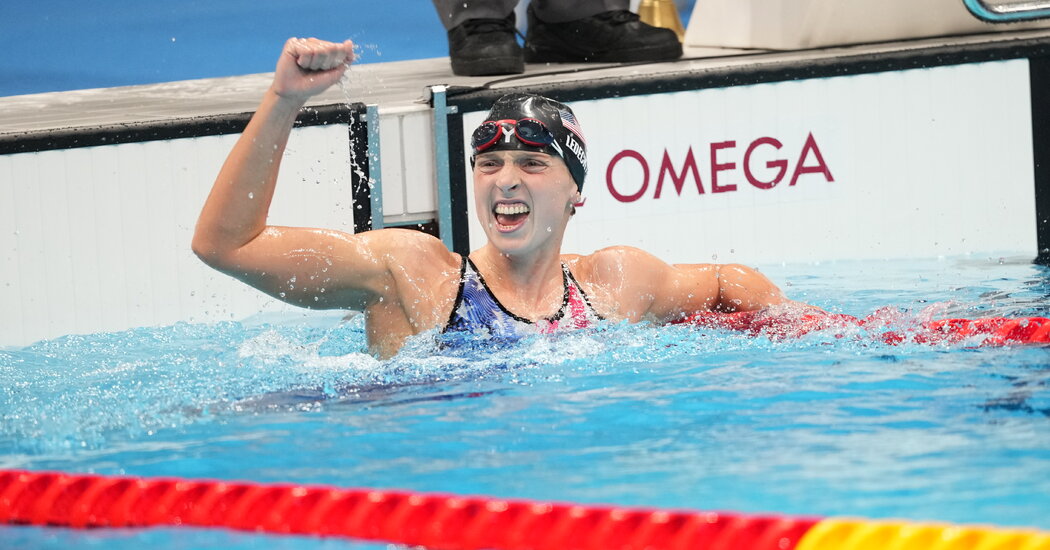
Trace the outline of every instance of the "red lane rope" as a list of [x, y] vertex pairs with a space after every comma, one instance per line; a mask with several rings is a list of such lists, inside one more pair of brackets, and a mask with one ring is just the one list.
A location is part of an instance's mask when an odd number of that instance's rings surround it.
[[1011, 318], [998, 317], [978, 319], [945, 319], [923, 323], [913, 328], [895, 329], [889, 327], [887, 322], [874, 314], [863, 319], [843, 314], [817, 313], [793, 313], [773, 314], [760, 310], [733, 313], [704, 312], [691, 316], [675, 323], [739, 331], [753, 336], [764, 335], [773, 339], [798, 338], [812, 331], [843, 329], [858, 327], [878, 333], [878, 338], [889, 344], [908, 342], [923, 344], [955, 343], [965, 340], [975, 340], [980, 346], [1000, 346], [1014, 344], [1050, 344], [1050, 319], [1041, 317]]
[[507, 550], [640, 549], [791, 550], [818, 519], [602, 507], [374, 490], [126, 477], [0, 470], [0, 523], [75, 527], [128, 527], [173, 526], [219, 527], [277, 534], [304, 534], [347, 537], [448, 550], [484, 549]]

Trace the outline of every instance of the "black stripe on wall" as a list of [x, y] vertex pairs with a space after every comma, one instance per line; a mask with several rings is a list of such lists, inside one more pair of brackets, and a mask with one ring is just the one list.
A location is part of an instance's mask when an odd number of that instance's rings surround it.
[[354, 229], [354, 233], [359, 233], [373, 229], [373, 215], [371, 201], [370, 174], [368, 158], [368, 125], [364, 114], [352, 116], [348, 126], [349, 135], [351, 182]]
[[467, 196], [466, 187], [469, 183], [465, 177], [467, 170], [464, 159], [463, 124], [462, 115], [457, 114], [447, 117], [449, 161], [450, 195], [452, 218], [452, 233], [453, 251], [466, 256], [470, 252]]
[[[118, 144], [166, 140], [241, 133], [254, 113], [248, 112], [199, 117], [85, 127], [80, 127], [0, 134], [0, 155]], [[295, 123], [297, 127], [351, 122], [365, 112], [365, 104], [357, 103], [348, 105], [344, 103], [303, 108]]]
[[1030, 72], [1034, 177], [1034, 184], [1038, 254], [1035, 262], [1050, 266], [1050, 55], [1030, 58]]

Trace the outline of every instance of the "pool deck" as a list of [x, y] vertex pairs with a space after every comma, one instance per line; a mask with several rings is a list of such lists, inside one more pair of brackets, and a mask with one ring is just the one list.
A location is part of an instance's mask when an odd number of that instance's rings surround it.
[[[1050, 40], [1050, 29], [1005, 32], [789, 51], [747, 50], [687, 46], [683, 58], [673, 62], [619, 65], [575, 64], [529, 64], [524, 74], [505, 77], [457, 77], [450, 72], [447, 57], [360, 65], [352, 69], [349, 79], [351, 101], [378, 105], [381, 113], [425, 108], [425, 90], [429, 85], [447, 85], [495, 89], [536, 85], [545, 86], [578, 82], [599, 83], [604, 80], [658, 79], [730, 69], [766, 69], [788, 64], [799, 66], [844, 58], [900, 54], [923, 49], [987, 45], [1008, 47], [1014, 42]], [[271, 78], [271, 72], [247, 75], [114, 88], [93, 89], [4, 97], [0, 99], [0, 139], [17, 140], [22, 136], [63, 129], [103, 127], [134, 123], [165, 121], [254, 111]], [[337, 86], [311, 99], [309, 106], [348, 102], [348, 96]]]

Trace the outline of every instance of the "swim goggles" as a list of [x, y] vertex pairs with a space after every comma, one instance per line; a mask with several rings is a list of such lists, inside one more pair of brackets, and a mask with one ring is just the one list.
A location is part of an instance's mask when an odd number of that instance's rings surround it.
[[524, 118], [516, 121], [511, 119], [484, 122], [473, 132], [471, 144], [475, 154], [486, 150], [498, 142], [500, 138], [512, 131], [514, 136], [522, 143], [530, 146], [539, 147], [549, 146], [555, 143], [555, 136], [542, 122], [533, 118]]

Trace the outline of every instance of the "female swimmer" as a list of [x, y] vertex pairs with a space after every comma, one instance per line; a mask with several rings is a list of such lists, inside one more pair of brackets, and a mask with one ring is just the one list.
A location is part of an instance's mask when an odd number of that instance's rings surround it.
[[669, 264], [639, 249], [616, 245], [585, 256], [560, 253], [565, 230], [579, 203], [586, 172], [586, 150], [581, 128], [569, 106], [540, 96], [519, 93], [499, 99], [471, 139], [475, 206], [489, 242], [464, 257], [448, 250], [439, 239], [418, 231], [385, 228], [353, 235], [326, 229], [267, 226], [266, 220], [281, 160], [295, 117], [308, 99], [337, 82], [353, 58], [351, 42], [334, 43], [313, 39], [290, 39], [280, 55], [272, 85], [221, 170], [199, 218], [191, 247], [206, 264], [284, 301], [306, 307], [364, 310], [370, 351], [380, 357], [394, 356], [408, 337], [426, 331], [482, 330], [502, 339], [527, 333], [588, 327], [599, 320], [666, 323], [708, 311], [748, 311], [793, 303], [771, 282], [755, 270], [739, 265]]

